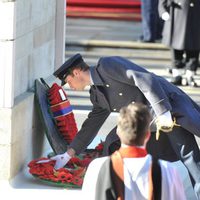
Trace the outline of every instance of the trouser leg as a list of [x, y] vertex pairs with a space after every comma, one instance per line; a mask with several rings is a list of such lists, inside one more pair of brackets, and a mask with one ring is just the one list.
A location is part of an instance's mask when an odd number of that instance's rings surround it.
[[[156, 20], [157, 18], [156, 23], [156, 39], [160, 40], [161, 38], [162, 40], [162, 34], [164, 23], [164, 21], [159, 17], [159, 13], [157, 11], [156, 13]], [[157, 6], [158, 8], [158, 5]]]
[[154, 132], [152, 132], [149, 141], [147, 143], [146, 148], [148, 153], [152, 155], [154, 157], [158, 159], [161, 159], [169, 161], [175, 161], [179, 160], [179, 159], [173, 149], [169, 140], [168, 135], [164, 133], [160, 134], [159, 139], [160, 140], [156, 140], [156, 133]]
[[184, 56], [183, 58], [184, 52], [185, 51], [181, 50], [171, 49], [172, 63], [173, 70], [174, 69], [182, 69], [185, 67], [184, 60]]
[[185, 67], [183, 55], [184, 55], [184, 51], [183, 50], [179, 50], [173, 49], [171, 50], [172, 58], [172, 73], [173, 79], [172, 77], [171, 83], [175, 84], [176, 85], [181, 85], [182, 83], [182, 75], [183, 75], [185, 70], [184, 67]]
[[172, 132], [168, 134], [169, 139], [174, 150], [178, 158], [181, 160], [188, 170], [190, 177], [192, 183], [195, 191], [196, 196], [197, 194], [198, 199], [200, 199], [200, 153], [199, 148], [195, 139], [194, 135], [189, 132], [181, 127], [175, 127]]
[[158, 12], [158, 0], [142, 0], [141, 3], [142, 21], [142, 26], [143, 40], [145, 41], [154, 42], [156, 39], [157, 33], [156, 28], [157, 30]]
[[107, 136], [105, 140], [103, 151], [103, 156], [107, 156], [112, 154], [115, 151], [120, 148], [121, 144], [120, 140], [117, 134], [116, 133], [116, 128], [117, 127], [113, 128]]
[[194, 76], [196, 72], [199, 65], [199, 51], [186, 51], [186, 71], [185, 75], [186, 75], [187, 84], [191, 86], [197, 86], [197, 84], [194, 79]]
[[197, 69], [199, 65], [199, 51], [186, 51], [186, 69], [191, 71], [196, 72]]

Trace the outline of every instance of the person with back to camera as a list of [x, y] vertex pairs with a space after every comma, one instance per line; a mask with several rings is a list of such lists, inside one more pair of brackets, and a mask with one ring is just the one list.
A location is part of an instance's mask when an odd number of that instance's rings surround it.
[[[159, 14], [165, 22], [164, 24], [162, 40], [163, 43], [171, 48], [172, 66], [172, 78], [171, 82], [176, 85], [189, 85], [194, 87], [198, 86], [194, 78], [199, 65], [200, 40], [200, 0], [159, 0]], [[183, 76], [186, 76], [186, 82], [183, 81]]]
[[148, 154], [145, 148], [147, 142], [150, 136], [150, 131], [149, 127], [151, 119], [151, 116], [146, 105], [139, 103], [131, 104], [120, 109], [117, 126], [117, 135], [119, 136], [121, 143], [121, 147], [110, 156], [99, 158], [97, 158], [90, 163], [85, 175], [82, 189], [84, 197], [84, 199], [91, 200], [115, 200], [117, 199], [124, 200], [186, 200], [186, 198], [182, 182], [173, 164], [167, 161], [153, 159], [151, 155]]
[[[87, 118], [83, 123], [81, 128], [69, 146], [65, 153], [56, 156], [51, 159], [56, 160], [55, 169], [63, 167], [75, 154], [77, 155], [84, 151], [92, 141], [107, 118], [113, 112], [118, 112], [122, 107], [126, 106], [132, 102], [139, 102], [147, 105], [153, 117], [151, 124], [151, 137], [147, 145], [147, 151], [155, 157], [164, 159], [170, 161], [181, 160], [188, 170], [196, 195], [200, 198], [200, 168], [199, 164], [200, 160], [200, 152], [194, 135], [200, 136], [200, 107], [186, 94], [176, 86], [170, 83], [165, 79], [152, 73], [130, 61], [122, 57], [117, 56], [105, 57], [100, 58], [96, 66], [91, 67], [85, 62], [80, 54], [76, 54], [70, 58], [58, 69], [53, 74], [62, 81], [62, 86], [67, 82], [72, 90], [84, 90], [85, 86], [90, 86], [90, 99], [93, 105], [92, 109]], [[120, 147], [120, 140], [116, 133], [116, 126], [106, 137], [104, 148], [104, 155], [110, 155]], [[160, 138], [158, 131], [156, 135], [156, 129], [155, 124], [160, 132]]]

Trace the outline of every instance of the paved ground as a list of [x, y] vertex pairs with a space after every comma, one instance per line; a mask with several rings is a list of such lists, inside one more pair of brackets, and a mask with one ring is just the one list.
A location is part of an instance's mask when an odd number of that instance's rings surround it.
[[[140, 65], [144, 66], [149, 70], [168, 79], [170, 76], [167, 72], [166, 68], [170, 66], [170, 54], [168, 49], [158, 42], [154, 44], [147, 43], [143, 44], [135, 41], [139, 38], [141, 30], [141, 24], [138, 22], [127, 22], [121, 21], [101, 20], [79, 19], [72, 19], [68, 18], [66, 24], [66, 58], [78, 52], [82, 54], [85, 59], [89, 64], [94, 65], [101, 56], [113, 55], [117, 55], [125, 57]], [[8, 197], [14, 197], [18, 196], [21, 200], [29, 197], [54, 199], [59, 198], [72, 199], [76, 200], [81, 199], [81, 190], [65, 190], [46, 185], [35, 179], [27, 173], [27, 169], [25, 169], [12, 180], [12, 190], [4, 184], [0, 182], [0, 186], [6, 193]], [[82, 112], [81, 116], [85, 116], [91, 108], [91, 104], [89, 100], [88, 91], [78, 92], [71, 91], [67, 86], [66, 89], [71, 103], [78, 112]], [[180, 162], [176, 162], [175, 165], [178, 169], [184, 182], [188, 200], [195, 200], [194, 194], [192, 190], [188, 175], [186, 170]], [[200, 104], [199, 88], [182, 87], [182, 89], [192, 97], [196, 101]], [[108, 132], [112, 125], [115, 124], [116, 116], [112, 116], [110, 120], [102, 130], [102, 133]], [[80, 117], [77, 117], [78, 124], [81, 125]], [[200, 81], [199, 76], [199, 70], [197, 78], [199, 84]]]

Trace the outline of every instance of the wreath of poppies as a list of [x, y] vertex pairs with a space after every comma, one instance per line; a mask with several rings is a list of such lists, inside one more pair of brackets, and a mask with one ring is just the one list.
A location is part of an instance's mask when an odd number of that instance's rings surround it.
[[[86, 170], [89, 164], [93, 159], [98, 157], [102, 155], [103, 145], [102, 141], [99, 145], [97, 145], [95, 149], [88, 150], [83, 154], [78, 157], [74, 157], [70, 159], [70, 160], [64, 168], [61, 168], [57, 170], [54, 169], [55, 161], [56, 160], [51, 160], [48, 158], [44, 157], [37, 159], [31, 161], [28, 165], [29, 169], [29, 173], [33, 175], [34, 177], [39, 179], [49, 184], [70, 188], [81, 188]], [[41, 160], [46, 160], [49, 162], [43, 163], [39, 163], [37, 162]]]
[[[102, 141], [93, 149], [87, 149], [82, 155], [71, 158], [64, 168], [61, 168], [57, 170], [53, 169], [56, 161], [50, 158], [44, 157], [37, 159], [33, 160], [28, 163], [29, 171], [30, 174], [42, 181], [49, 184], [70, 188], [81, 188], [86, 170], [89, 164], [93, 159], [101, 156], [103, 149], [103, 143]], [[62, 137], [68, 144], [72, 141], [76, 134], [78, 130], [76, 124], [73, 112], [71, 108], [70, 103], [65, 92], [61, 87], [54, 83], [48, 91], [47, 96], [50, 109], [50, 113]], [[48, 162], [37, 163], [41, 160], [45, 160]]]
[[70, 103], [68, 99], [67, 100], [67, 95], [63, 88], [56, 83], [54, 83], [47, 93], [47, 97], [48, 101], [50, 114], [56, 125], [62, 138], [63, 138], [69, 145], [77, 133], [78, 131], [77, 126], [72, 108]]

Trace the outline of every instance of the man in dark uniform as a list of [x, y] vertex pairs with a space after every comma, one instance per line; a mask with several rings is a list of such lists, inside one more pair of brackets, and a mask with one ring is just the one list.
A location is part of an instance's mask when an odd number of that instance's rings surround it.
[[[89, 67], [84, 61], [80, 54], [76, 54], [64, 63], [54, 74], [57, 77], [62, 81], [62, 85], [68, 83], [70, 87], [75, 90], [84, 90], [85, 86], [90, 86], [90, 99], [93, 105], [92, 110], [74, 139], [69, 146], [65, 153], [56, 156], [51, 159], [56, 160], [55, 169], [65, 166], [64, 165], [69, 161], [71, 157], [84, 151], [92, 141], [111, 112], [118, 112], [122, 107], [135, 102], [140, 102], [148, 106], [152, 114], [153, 118], [151, 130], [153, 138], [149, 145], [149, 152], [154, 154], [156, 143], [160, 144], [158, 149], [157, 156], [169, 160], [173, 160], [173, 154], [167, 154], [170, 149], [184, 164], [188, 170], [197, 195], [200, 195], [200, 175], [199, 171], [200, 153], [194, 135], [200, 136], [200, 107], [180, 89], [161, 77], [156, 75], [137, 65], [121, 57], [116, 56], [110, 57], [101, 57], [95, 67]], [[120, 146], [118, 137], [116, 133], [116, 127], [107, 135], [104, 151], [106, 155], [110, 154]], [[156, 142], [155, 136], [154, 122], [156, 122], [157, 128], [162, 130], [160, 137]], [[177, 125], [174, 125], [174, 118]]]

